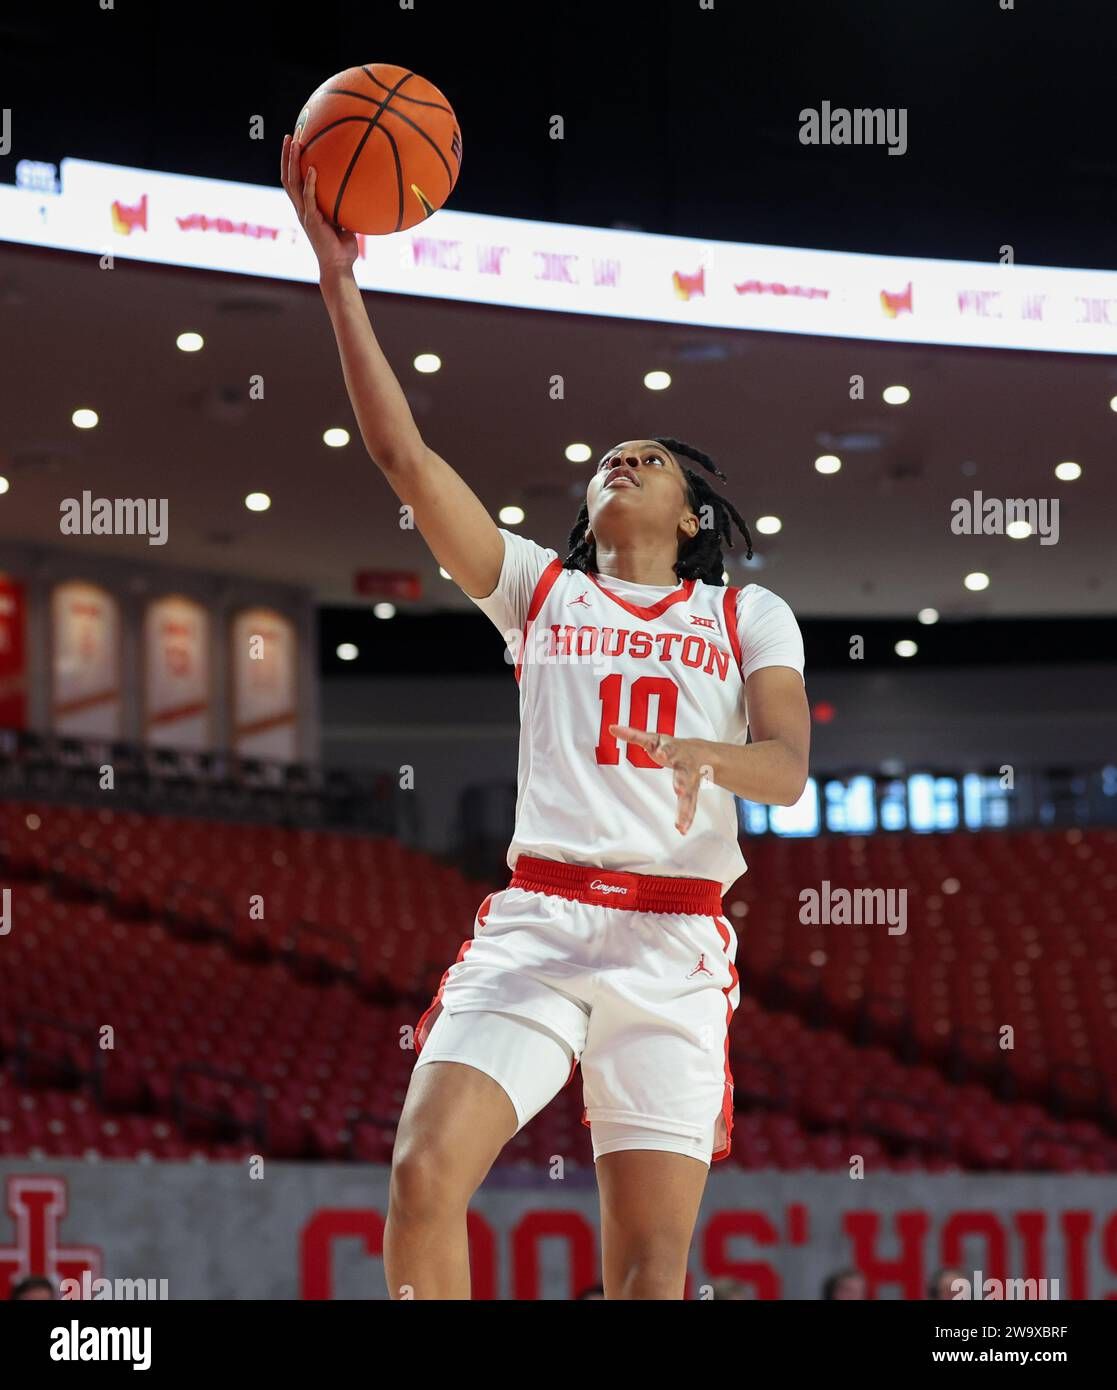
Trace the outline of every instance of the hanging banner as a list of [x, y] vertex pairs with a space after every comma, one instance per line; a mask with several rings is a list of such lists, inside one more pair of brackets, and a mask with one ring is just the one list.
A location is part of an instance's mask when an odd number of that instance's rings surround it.
[[144, 664], [144, 721], [146, 742], [157, 745], [195, 751], [211, 746], [210, 717], [211, 711], [209, 646], [210, 636], [209, 615], [199, 603], [181, 596], [167, 596], [149, 603], [145, 616], [143, 642]]
[[51, 599], [52, 670], [52, 727], [55, 733], [75, 736], [117, 738], [121, 735], [122, 712], [121, 689], [121, 626], [117, 601], [99, 586], [73, 580], [54, 587]]
[[23, 729], [27, 727], [26, 610], [26, 592], [22, 582], [8, 575], [0, 574], [0, 728]]
[[297, 639], [293, 623], [277, 612], [267, 608], [251, 608], [236, 614], [231, 627], [231, 666], [233, 682], [233, 749], [242, 756], [291, 761], [297, 757]]

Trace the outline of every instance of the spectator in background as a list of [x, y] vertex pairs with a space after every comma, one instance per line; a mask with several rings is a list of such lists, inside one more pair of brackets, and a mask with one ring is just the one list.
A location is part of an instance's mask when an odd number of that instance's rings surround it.
[[[970, 1285], [964, 1274], [955, 1269], [949, 1268], [941, 1268], [932, 1275], [928, 1288], [927, 1295], [928, 1300], [950, 1301], [956, 1298], [961, 1293], [964, 1297]], [[966, 1285], [966, 1290], [953, 1288], [955, 1283], [962, 1283]]]
[[824, 1282], [822, 1296], [823, 1300], [846, 1301], [868, 1300], [867, 1282], [863, 1274], [855, 1269], [846, 1269], [830, 1275]]
[[602, 1285], [594, 1285], [586, 1288], [578, 1295], [576, 1301], [591, 1300], [605, 1300], [604, 1290]]
[[33, 1301], [52, 1300], [56, 1298], [56, 1294], [53, 1284], [46, 1278], [42, 1276], [30, 1276], [20, 1281], [12, 1286], [9, 1296], [9, 1301]]

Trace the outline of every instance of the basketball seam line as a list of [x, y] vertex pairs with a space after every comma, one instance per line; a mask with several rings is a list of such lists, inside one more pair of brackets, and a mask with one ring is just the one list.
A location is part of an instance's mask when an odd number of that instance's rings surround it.
[[[380, 107], [384, 107], [384, 100], [379, 98], [344, 88], [328, 88], [325, 94], [335, 94], [346, 95], [358, 100], [362, 100]], [[419, 102], [424, 105], [451, 115], [455, 114], [448, 108], [435, 103]], [[406, 94], [397, 93], [397, 96], [406, 97]], [[405, 98], [409, 100], [419, 101], [419, 99]]]
[[334, 224], [340, 226], [340, 208], [350, 177], [365, 144], [387, 107], [387, 103], [396, 93], [414, 74], [407, 71], [381, 104], [375, 117], [370, 119], [366, 130], [352, 156], [340, 184], [334, 207]]
[[357, 145], [339, 185], [333, 211], [333, 221], [336, 226], [341, 227], [340, 214], [340, 207], [352, 172], [361, 153], [375, 126], [375, 121], [369, 121], [366, 128]]
[[304, 152], [310, 148], [316, 141], [340, 125], [351, 122], [368, 122], [370, 117], [352, 115], [337, 118], [317, 132], [301, 146]]
[[[417, 104], [420, 104], [444, 111], [448, 114], [454, 114], [451, 108], [445, 105], [405, 94], [401, 94], [401, 99]], [[373, 82], [387, 90], [390, 90], [383, 81], [375, 77], [368, 67], [362, 65], [360, 70]], [[376, 98], [366, 98], [372, 101]], [[360, 95], [355, 92], [351, 95]]]
[[404, 193], [401, 162], [395, 140], [384, 127], [380, 127], [381, 132], [385, 135], [389, 142], [392, 152], [396, 171], [398, 215], [395, 229], [397, 233], [401, 228], [404, 214]]
[[437, 142], [419, 125], [401, 112], [393, 109], [385, 103], [377, 103], [375, 99], [344, 89], [329, 89], [329, 94], [342, 94], [379, 105], [379, 110], [376, 118], [365, 118], [354, 116], [339, 119], [350, 120], [373, 119], [379, 120], [379, 116], [383, 114], [393, 116], [408, 125], [428, 142], [442, 163], [450, 184], [450, 192], [453, 188], [454, 180], [452, 172]]

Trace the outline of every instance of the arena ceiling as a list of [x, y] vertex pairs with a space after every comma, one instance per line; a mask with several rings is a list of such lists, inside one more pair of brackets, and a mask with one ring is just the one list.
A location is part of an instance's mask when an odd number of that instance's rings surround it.
[[[426, 440], [467, 478], [491, 510], [514, 503], [526, 512], [520, 532], [560, 549], [593, 465], [566, 462], [565, 445], [580, 440], [598, 455], [616, 441], [665, 433], [691, 440], [716, 458], [730, 479], [725, 490], [748, 519], [772, 513], [784, 522], [778, 535], [756, 537], [759, 566], [729, 565], [734, 582], [759, 582], [781, 594], [804, 616], [907, 615], [929, 605], [949, 615], [1103, 614], [1117, 610], [1117, 576], [1113, 564], [1117, 366], [1107, 358], [921, 347], [679, 327], [389, 296], [365, 300]], [[0, 539], [90, 549], [96, 553], [307, 583], [324, 603], [358, 602], [353, 576], [363, 569], [412, 571], [422, 578], [421, 609], [465, 605], [412, 530], [401, 529], [396, 501], [363, 449], [348, 405], [327, 318], [316, 287], [118, 263], [105, 271], [92, 259], [2, 245], [0, 249], [0, 311], [5, 347], [0, 389], [0, 470], [12, 485], [0, 499]], [[61, 537], [59, 503], [88, 489], [94, 497], [166, 497], [171, 539], [157, 547], [138, 537]], [[977, 491], [985, 498], [1059, 499], [1058, 543], [952, 532], [952, 503]], [[78, 406], [97, 409], [99, 427], [79, 431], [69, 419]], [[419, 352], [438, 353], [443, 369], [423, 376], [411, 364]], [[174, 344], [186, 329], [204, 335], [203, 351], [183, 354]], [[880, 392], [895, 383], [911, 389], [907, 405], [886, 406]], [[670, 372], [671, 387], [651, 393], [642, 378], [652, 368]], [[350, 445], [329, 449], [321, 437], [333, 425], [350, 429]], [[1081, 479], [1059, 483], [1053, 467], [1069, 459], [1082, 465]], [[831, 452], [843, 460], [838, 474], [820, 475], [813, 460]], [[270, 494], [270, 510], [250, 513], [243, 500], [253, 490]], [[991, 578], [984, 592], [967, 591], [963, 576], [979, 569]], [[264, 380], [264, 400], [249, 400], [249, 377]], [[850, 399], [852, 377], [864, 378], [864, 399]], [[564, 399], [551, 399], [553, 376], [563, 377]]]

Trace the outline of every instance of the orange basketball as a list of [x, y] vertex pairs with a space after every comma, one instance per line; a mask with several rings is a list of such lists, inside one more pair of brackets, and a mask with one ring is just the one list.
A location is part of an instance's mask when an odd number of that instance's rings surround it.
[[312, 166], [317, 170], [316, 200], [324, 216], [335, 226], [374, 236], [411, 228], [443, 205], [457, 182], [462, 152], [461, 137], [455, 114], [443, 94], [428, 80], [404, 68], [388, 64], [368, 64], [345, 70], [323, 83], [309, 98], [297, 120], [294, 135], [302, 143], [301, 170], [304, 178]]

